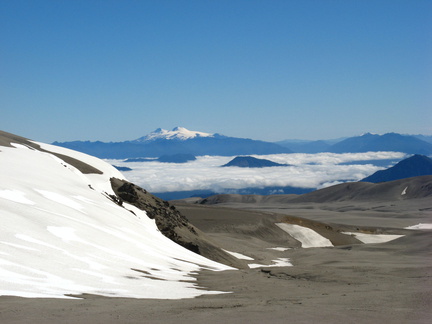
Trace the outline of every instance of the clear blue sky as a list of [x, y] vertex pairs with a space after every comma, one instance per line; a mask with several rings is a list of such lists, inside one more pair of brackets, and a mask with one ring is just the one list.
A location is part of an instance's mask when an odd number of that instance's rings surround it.
[[358, 135], [364, 132], [385, 133], [432, 134], [432, 1], [410, 0], [296, 0], [226, 0], [172, 0], [134, 1], [86, 0], [40, 1], [0, 0], [0, 129], [44, 142], [78, 140], [120, 141], [138, 138], [159, 127], [169, 129], [179, 126], [198, 131], [273, 141], [291, 138], [322, 139]]

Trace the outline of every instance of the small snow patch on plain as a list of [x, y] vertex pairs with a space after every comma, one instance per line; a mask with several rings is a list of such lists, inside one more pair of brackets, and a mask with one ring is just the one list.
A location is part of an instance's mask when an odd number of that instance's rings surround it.
[[292, 248], [277, 247], [273, 247], [275, 248], [266, 248], [269, 249], [279, 251], [284, 252], [282, 251], [286, 251]]
[[246, 260], [254, 260], [254, 259], [250, 257], [239, 253], [226, 250], [224, 250], [224, 251], [233, 256], [239, 259]]
[[275, 263], [269, 265], [257, 264], [248, 264], [249, 268], [269, 267], [284, 267], [293, 266], [289, 258], [278, 258], [278, 259], [271, 261]]
[[399, 235], [379, 234], [369, 234], [361, 233], [345, 232], [341, 232], [344, 234], [348, 235], [352, 235], [356, 238], [362, 242], [366, 244], [379, 243], [383, 243], [391, 241], [404, 236], [405, 235]]
[[406, 227], [403, 229], [416, 230], [421, 230], [425, 229], [428, 230], [432, 229], [432, 224], [430, 223], [419, 223], [419, 224]]
[[333, 245], [331, 241], [309, 228], [297, 225], [292, 224], [280, 223], [276, 223], [276, 225], [302, 244], [302, 248], [323, 247], [332, 247]]

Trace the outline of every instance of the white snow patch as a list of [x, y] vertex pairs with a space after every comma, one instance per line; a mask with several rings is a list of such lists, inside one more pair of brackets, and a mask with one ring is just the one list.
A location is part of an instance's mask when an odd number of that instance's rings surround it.
[[266, 248], [269, 249], [279, 251], [286, 251], [292, 248], [279, 247], [275, 247], [273, 248]]
[[405, 228], [405, 229], [416, 230], [424, 230], [422, 229], [428, 230], [432, 229], [432, 224], [430, 223], [419, 223], [419, 224], [406, 227]]
[[302, 243], [302, 248], [322, 247], [326, 247], [333, 246], [331, 241], [309, 228], [293, 224], [281, 223], [276, 223], [277, 226], [286, 232], [291, 236]]
[[278, 259], [271, 261], [275, 263], [273, 263], [269, 265], [257, 264], [248, 264], [249, 268], [269, 267], [284, 267], [293, 266], [289, 258], [278, 258]]
[[236, 252], [232, 252], [227, 250], [224, 250], [224, 251], [233, 256], [239, 259], [246, 260], [254, 260], [254, 259], [250, 257]]
[[406, 192], [408, 188], [408, 187], [409, 186], [405, 187], [401, 194], [402, 195], [406, 195]]
[[341, 232], [344, 234], [348, 235], [352, 235], [356, 238], [362, 242], [366, 244], [381, 243], [383, 243], [391, 241], [399, 238], [405, 236], [403, 235], [380, 234], [370, 234], [354, 232]]

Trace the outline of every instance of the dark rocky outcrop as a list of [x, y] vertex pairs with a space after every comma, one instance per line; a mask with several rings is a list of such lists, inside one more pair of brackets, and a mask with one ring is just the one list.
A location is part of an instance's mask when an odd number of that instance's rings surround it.
[[155, 220], [156, 225], [161, 232], [167, 237], [178, 244], [192, 251], [210, 259], [224, 264], [238, 268], [245, 268], [245, 263], [227, 253], [209, 241], [205, 236], [205, 234], [191, 224], [176, 208], [165, 201], [149, 193], [140, 187], [125, 180], [115, 178], [111, 178], [111, 184], [114, 191], [120, 201], [118, 203], [122, 205], [124, 201], [142, 210], [146, 211], [148, 217]]

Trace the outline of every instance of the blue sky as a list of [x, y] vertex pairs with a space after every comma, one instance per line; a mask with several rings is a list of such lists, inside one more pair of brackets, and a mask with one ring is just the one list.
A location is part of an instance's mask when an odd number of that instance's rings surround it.
[[4, 1], [0, 2], [0, 129], [44, 142], [79, 140], [121, 141], [138, 138], [159, 127], [167, 129], [179, 126], [198, 131], [272, 141], [294, 138], [305, 139], [325, 139], [358, 135], [364, 132], [385, 133], [432, 134], [432, 1], [410, 0], [345, 0], [261, 1], [245, 0], [185, 1], [179, 0], [139, 1], [81, 0], [67, 1]]

